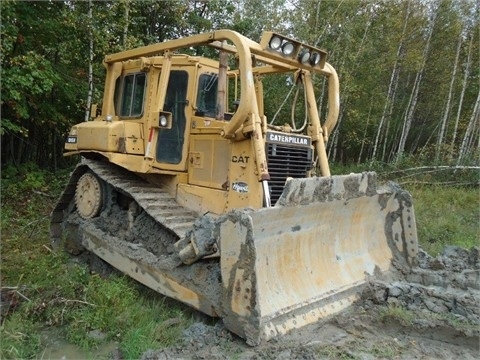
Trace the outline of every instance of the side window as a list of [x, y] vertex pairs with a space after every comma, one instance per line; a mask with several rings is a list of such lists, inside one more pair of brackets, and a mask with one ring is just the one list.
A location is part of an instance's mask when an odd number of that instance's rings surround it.
[[217, 90], [218, 86], [218, 75], [213, 73], [207, 73], [200, 75], [198, 86], [196, 106], [197, 110], [197, 115], [211, 117], [215, 117], [216, 115]]
[[115, 95], [115, 101], [117, 113], [120, 117], [138, 117], [143, 114], [144, 98], [145, 93], [146, 77], [146, 73], [135, 73], [120, 77], [117, 81]]

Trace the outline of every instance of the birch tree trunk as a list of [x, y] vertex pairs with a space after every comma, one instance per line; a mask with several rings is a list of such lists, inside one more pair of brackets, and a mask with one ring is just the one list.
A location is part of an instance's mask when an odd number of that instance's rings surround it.
[[403, 125], [397, 150], [396, 157], [396, 162], [400, 159], [404, 152], [407, 137], [411, 127], [411, 123], [413, 122], [413, 116], [416, 106], [419, 89], [422, 77], [422, 74], [424, 67], [423, 63], [421, 67], [417, 72], [412, 91], [409, 100], [407, 107], [407, 111], [405, 113]]
[[122, 40], [123, 44], [123, 48], [126, 49], [127, 47], [128, 28], [129, 26], [129, 15], [130, 5], [129, 0], [125, 0], [124, 3], [124, 20], [125, 22], [123, 30], [123, 38]]
[[454, 148], [458, 130], [458, 126], [462, 109], [464, 97], [467, 88], [469, 73], [470, 75], [470, 70], [472, 54], [473, 34], [472, 35], [470, 41], [468, 53], [467, 58], [467, 62], [465, 66], [465, 70], [460, 98], [457, 111], [454, 128], [452, 136], [451, 144], [452, 148]]
[[396, 161], [400, 160], [404, 152], [405, 148], [406, 141], [408, 137], [413, 120], [413, 116], [415, 112], [416, 106], [418, 99], [418, 95], [429, 51], [431, 40], [436, 19], [437, 15], [437, 10], [435, 10], [429, 30], [428, 36], [424, 50], [423, 55], [422, 64], [417, 72], [414, 84], [407, 108], [407, 111], [404, 120], [402, 131], [396, 155]]
[[473, 112], [463, 138], [457, 161], [457, 166], [461, 163], [468, 154], [470, 148], [475, 140], [475, 130], [479, 127], [480, 117], [480, 89], [479, 89]]
[[[410, 14], [410, 2], [408, 2], [408, 6], [407, 8], [402, 31], [401, 40], [397, 49], [397, 51], [394, 66], [391, 74], [390, 81], [384, 107], [377, 131], [375, 138], [372, 156], [371, 157], [371, 161], [375, 161], [378, 147], [382, 134], [385, 138], [383, 150], [382, 159], [383, 161], [385, 154], [386, 143], [386, 139], [388, 136], [388, 132], [383, 130], [384, 128], [384, 124], [389, 122], [392, 112], [396, 92], [396, 88], [399, 70], [399, 61], [402, 54], [403, 43], [406, 31], [408, 21]], [[387, 125], [387, 130], [390, 128], [387, 123]]]
[[460, 34], [457, 47], [455, 60], [453, 68], [447, 100], [445, 106], [444, 114], [442, 118], [440, 129], [437, 139], [435, 155], [435, 159], [437, 163], [441, 156], [443, 143], [446, 136], [447, 125], [450, 112], [451, 102], [452, 98], [453, 88], [457, 72], [460, 52], [462, 43], [462, 35]]
[[[340, 125], [343, 118], [344, 111], [342, 110], [347, 108], [349, 92], [349, 84], [346, 84], [343, 89], [341, 96], [342, 111], [340, 112], [336, 127], [332, 135], [332, 137], [327, 146], [328, 159], [336, 159], [338, 143], [338, 137]], [[357, 64], [356, 60], [359, 56], [363, 48], [371, 22], [371, 14], [369, 20], [366, 22], [364, 32], [354, 59], [355, 64]], [[345, 57], [340, 65], [339, 69], [343, 67], [346, 63]], [[337, 45], [340, 38], [339, 36], [337, 39]], [[324, 92], [324, 87], [321, 91]], [[333, 149], [333, 154], [330, 153]], [[366, 125], [368, 127], [368, 121]], [[363, 149], [363, 142], [362, 147]], [[353, 69], [350, 70], [353, 71]]]
[[371, 114], [372, 109], [373, 105], [373, 98], [371, 98], [371, 104], [368, 115], [363, 134], [362, 142], [361, 146], [357, 160], [357, 164], [360, 164], [361, 162], [362, 157], [364, 149], [367, 136], [367, 132]]
[[86, 106], [85, 113], [85, 121], [89, 121], [91, 117], [90, 114], [92, 102], [93, 92], [93, 60], [94, 56], [93, 45], [93, 7], [92, 0], [89, 0], [88, 5], [88, 25], [89, 47], [88, 70], [88, 89]]

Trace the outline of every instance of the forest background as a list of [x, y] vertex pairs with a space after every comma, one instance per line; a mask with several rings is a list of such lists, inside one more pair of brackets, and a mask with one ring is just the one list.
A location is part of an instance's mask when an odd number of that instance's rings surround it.
[[[369, 1], [349, 0], [229, 0], [138, 1], [134, 0], [100, 1], [20, 1], [5, 0], [1, 2], [1, 150], [2, 166], [32, 163], [43, 169], [55, 170], [69, 165], [62, 155], [65, 136], [72, 125], [88, 119], [90, 104], [101, 102], [105, 74], [102, 62], [104, 55], [139, 46], [222, 28], [230, 28], [258, 41], [263, 30], [275, 31], [328, 51], [328, 60], [339, 73], [341, 89], [339, 122], [328, 144], [330, 162], [349, 164], [391, 164], [414, 158], [417, 165], [477, 166], [480, 144], [480, 25], [480, 6], [477, 0], [382, 0]], [[289, 84], [283, 84], [284, 89], [268, 93], [270, 103], [282, 104]], [[267, 109], [267, 118], [271, 118], [276, 109]], [[320, 90], [325, 85], [317, 79]]]

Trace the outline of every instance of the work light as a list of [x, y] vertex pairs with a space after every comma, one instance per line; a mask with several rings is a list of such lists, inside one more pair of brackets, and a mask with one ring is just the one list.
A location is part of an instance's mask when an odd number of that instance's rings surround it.
[[291, 55], [293, 52], [295, 48], [293, 43], [288, 41], [286, 41], [282, 46], [282, 53], [287, 56]]
[[164, 115], [160, 115], [159, 122], [160, 126], [162, 127], [166, 127], [168, 124], [168, 120], [166, 116]]
[[274, 50], [278, 50], [281, 47], [282, 43], [282, 38], [278, 36], [273, 36], [270, 41], [269, 43], [269, 47]]
[[311, 56], [310, 52], [306, 49], [303, 49], [299, 54], [298, 58], [301, 63], [304, 64], [308, 64], [309, 61]]
[[318, 65], [321, 59], [321, 55], [317, 52], [313, 52], [311, 55], [310, 59], [310, 63], [313, 67], [314, 66]]

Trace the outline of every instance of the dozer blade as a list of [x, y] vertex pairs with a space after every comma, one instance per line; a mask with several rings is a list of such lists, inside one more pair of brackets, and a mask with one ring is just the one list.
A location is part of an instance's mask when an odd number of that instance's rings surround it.
[[376, 189], [374, 172], [324, 178], [293, 179], [288, 182], [282, 195], [275, 207], [252, 211], [235, 211], [226, 216], [220, 226], [221, 268], [226, 297], [223, 304], [225, 311], [224, 320], [228, 328], [245, 338], [252, 345], [303, 326], [344, 309], [356, 300], [369, 275], [386, 273], [391, 269], [393, 260], [407, 266], [416, 260], [417, 246], [415, 219], [410, 195], [393, 183], [382, 189]]

